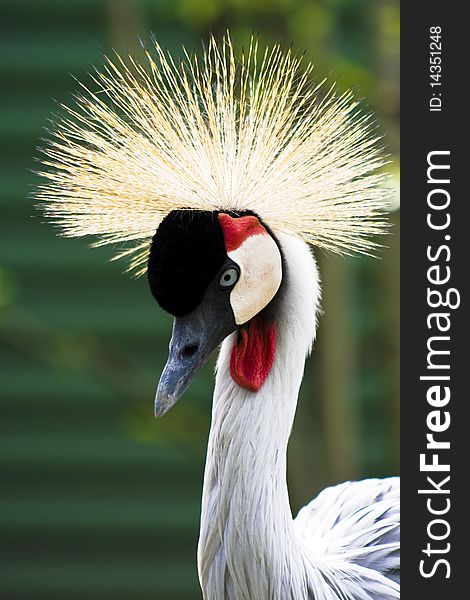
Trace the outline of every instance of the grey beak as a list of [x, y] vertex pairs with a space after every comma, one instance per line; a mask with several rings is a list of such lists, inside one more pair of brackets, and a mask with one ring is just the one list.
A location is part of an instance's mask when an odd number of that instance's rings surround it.
[[173, 330], [169, 348], [169, 356], [158, 385], [155, 401], [155, 416], [161, 416], [171, 408], [181, 396], [190, 384], [198, 371], [205, 363], [209, 357], [211, 350], [207, 348], [207, 340], [203, 340], [200, 329], [193, 323], [183, 318], [174, 318]]
[[155, 398], [155, 416], [162, 416], [173, 406], [186, 390], [199, 370], [207, 361], [212, 353], [228, 334], [235, 330], [236, 326], [232, 315], [223, 314], [223, 312], [210, 310], [211, 305], [203, 302], [201, 306], [190, 314], [184, 317], [174, 317], [172, 336], [169, 347], [169, 357], [160, 379]]

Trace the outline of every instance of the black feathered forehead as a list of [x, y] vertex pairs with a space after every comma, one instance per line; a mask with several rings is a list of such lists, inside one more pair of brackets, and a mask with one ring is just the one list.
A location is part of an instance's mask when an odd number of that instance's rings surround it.
[[182, 316], [191, 312], [200, 302], [208, 285], [227, 258], [223, 233], [217, 219], [217, 213], [210, 211], [179, 210], [170, 212], [161, 222], [152, 240], [148, 263], [148, 278], [152, 294], [163, 309], [175, 316]]

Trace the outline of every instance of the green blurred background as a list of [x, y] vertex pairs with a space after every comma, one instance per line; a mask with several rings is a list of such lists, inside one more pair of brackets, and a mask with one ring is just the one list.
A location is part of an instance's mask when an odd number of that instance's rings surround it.
[[[399, 94], [398, 84], [399, 0], [1, 0], [0, 48], [2, 154], [0, 164], [0, 394], [1, 418], [0, 597], [7, 599], [200, 599], [196, 567], [196, 552], [204, 457], [210, 417], [213, 363], [207, 366], [178, 405], [160, 421], [152, 416], [154, 391], [165, 360], [171, 322], [152, 301], [145, 279], [134, 281], [121, 274], [123, 264], [106, 264], [112, 249], [87, 250], [85, 242], [59, 239], [33, 208], [29, 195], [36, 182], [33, 158], [56, 101], [69, 102], [76, 85], [70, 74], [82, 79], [111, 47], [140, 54], [138, 39], [149, 40], [151, 33], [177, 55], [182, 44], [197, 48], [210, 31], [219, 35], [229, 26], [236, 44], [246, 43], [253, 30], [266, 42], [280, 41], [303, 52], [316, 63], [318, 78], [331, 74], [343, 89], [354, 85], [377, 115], [391, 156], [392, 187], [397, 187]], [[294, 512], [323, 486], [346, 479], [394, 474], [398, 472], [399, 209], [390, 214], [394, 226], [379, 260], [318, 256], [323, 280], [323, 315], [313, 356], [309, 359], [289, 452], [289, 487]]]

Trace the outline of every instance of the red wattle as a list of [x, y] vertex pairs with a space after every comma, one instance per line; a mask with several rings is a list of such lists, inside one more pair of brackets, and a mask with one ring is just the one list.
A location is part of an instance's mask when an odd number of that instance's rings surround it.
[[257, 392], [265, 381], [273, 365], [276, 347], [276, 329], [274, 323], [266, 323], [264, 319], [256, 317], [248, 323], [248, 327], [240, 330], [231, 352], [230, 367], [231, 376], [237, 384], [253, 392]]

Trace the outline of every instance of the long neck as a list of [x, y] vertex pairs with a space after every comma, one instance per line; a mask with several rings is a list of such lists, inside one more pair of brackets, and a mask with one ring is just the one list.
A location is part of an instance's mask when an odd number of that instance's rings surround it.
[[[233, 337], [228, 338], [222, 346], [218, 362], [211, 429], [209, 439], [202, 504], [201, 528], [198, 555], [199, 573], [204, 596], [207, 600], [269, 598], [307, 598], [307, 584], [302, 550], [294, 532], [286, 481], [286, 453], [306, 357], [312, 345], [315, 333], [315, 319], [320, 294], [316, 267], [307, 247], [302, 243], [287, 236], [279, 236], [287, 267], [283, 283], [284, 288], [276, 316], [277, 344], [274, 365], [260, 391], [253, 393], [238, 386], [229, 375], [229, 360]], [[292, 595], [292, 590], [297, 590], [298, 595]]]

